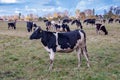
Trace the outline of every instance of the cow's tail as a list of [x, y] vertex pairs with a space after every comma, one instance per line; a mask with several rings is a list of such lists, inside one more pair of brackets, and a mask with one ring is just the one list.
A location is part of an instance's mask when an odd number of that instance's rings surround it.
[[84, 36], [84, 40], [86, 44], [86, 34], [84, 30], [81, 30], [81, 31], [83, 34]]
[[[82, 31], [81, 29], [82, 34], [83, 32], [84, 38], [84, 50], [85, 48], [87, 58], [89, 58], [88, 51], [87, 51], [86, 38], [86, 34], [83, 29]], [[83, 55], [83, 50], [81, 48], [81, 52]], [[89, 63], [89, 62], [88, 61], [88, 63]]]

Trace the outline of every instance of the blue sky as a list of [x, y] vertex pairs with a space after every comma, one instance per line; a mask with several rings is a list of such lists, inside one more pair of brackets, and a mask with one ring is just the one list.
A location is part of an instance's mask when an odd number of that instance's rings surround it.
[[120, 6], [120, 0], [0, 0], [0, 16], [5, 15], [11, 15], [21, 13], [24, 15], [31, 13], [41, 16], [42, 16], [48, 13], [58, 12], [62, 12], [66, 10], [67, 10], [71, 13], [70, 14], [74, 15], [76, 9], [80, 9], [78, 10], [83, 11], [86, 9], [93, 9], [93, 8], [95, 9], [95, 13], [98, 14], [102, 14], [104, 13], [104, 9], [108, 10], [110, 7], [111, 6]]

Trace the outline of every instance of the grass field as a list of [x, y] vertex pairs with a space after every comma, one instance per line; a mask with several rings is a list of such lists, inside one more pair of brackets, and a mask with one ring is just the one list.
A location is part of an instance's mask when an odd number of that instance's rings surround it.
[[[48, 70], [49, 64], [48, 66], [49, 60], [49, 56], [47, 52], [44, 49], [42, 45], [39, 40], [32, 40], [34, 41], [29, 40], [29, 35], [32, 33], [28, 33], [26, 29], [26, 23], [24, 22], [18, 22], [17, 25], [17, 30], [8, 30], [7, 27], [7, 22], [0, 22], [0, 80], [120, 80], [120, 24], [116, 23], [110, 24], [105, 24], [109, 34], [107, 35], [96, 35], [95, 28], [91, 26], [92, 27], [84, 25], [84, 29], [87, 35], [87, 46], [90, 60], [91, 68], [87, 68], [86, 62], [84, 57], [82, 57], [82, 65], [80, 69], [78, 71], [77, 66], [77, 57], [75, 51], [71, 53], [67, 54], [60, 54], [56, 53], [53, 70], [50, 73]], [[42, 26], [45, 30], [45, 25], [41, 22], [36, 22], [37, 24]], [[74, 30], [75, 26], [69, 26], [73, 28]]]

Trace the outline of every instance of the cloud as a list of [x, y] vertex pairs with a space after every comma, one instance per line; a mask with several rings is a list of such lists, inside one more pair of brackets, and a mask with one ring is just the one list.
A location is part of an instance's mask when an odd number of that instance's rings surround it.
[[80, 11], [83, 11], [87, 9], [95, 9], [95, 13], [98, 14], [103, 14], [105, 9], [110, 9], [108, 8], [112, 5], [108, 4], [107, 3], [107, 2], [103, 0], [99, 1], [101, 0], [83, 0], [79, 1], [76, 7], [76, 9], [80, 9]]
[[53, 7], [58, 6], [59, 2], [54, 0], [51, 0], [46, 3], [42, 5], [47, 6], [55, 6]]
[[0, 0], [0, 3], [16, 3], [18, 1], [16, 0]]
[[80, 9], [80, 11], [82, 11], [86, 9], [87, 8], [86, 4], [87, 5], [89, 4], [85, 2], [87, 1], [81, 1], [77, 4], [76, 9]]

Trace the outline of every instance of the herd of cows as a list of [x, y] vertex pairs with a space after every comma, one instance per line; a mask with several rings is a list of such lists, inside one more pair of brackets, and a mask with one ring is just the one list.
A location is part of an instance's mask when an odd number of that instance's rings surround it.
[[[41, 39], [41, 41], [43, 45], [47, 52], [49, 52], [50, 62], [49, 70], [51, 70], [52, 69], [55, 55], [55, 52], [63, 52], [68, 53], [73, 51], [76, 50], [78, 58], [78, 67], [80, 67], [81, 63], [81, 55], [83, 54], [86, 59], [87, 63], [87, 66], [90, 67], [88, 54], [87, 51], [86, 39], [86, 35], [83, 29], [83, 27], [80, 21], [80, 20], [77, 19], [73, 20], [69, 19], [65, 19], [61, 21], [57, 21], [59, 22], [57, 23], [54, 21], [44, 20], [44, 22], [46, 25], [46, 30], [44, 30], [39, 26], [38, 26], [34, 23], [30, 21], [27, 22], [27, 28], [28, 32], [31, 32], [33, 27], [34, 27], [34, 31], [30, 36], [30, 40], [37, 39]], [[106, 22], [106, 20], [103, 20], [102, 23], [97, 23], [95, 19], [87, 19], [82, 22], [84, 23], [94, 25], [96, 25], [96, 29], [97, 33], [102, 30], [106, 36], [107, 34], [108, 36], [108, 32], [105, 26], [103, 24], [101, 24]], [[76, 30], [71, 30], [68, 24], [70, 24], [71, 22], [71, 25], [76, 24], [77, 28]], [[13, 26], [14, 29], [16, 29], [15, 24], [16, 26], [16, 22], [12, 23], [8, 23], [8, 29], [11, 26]], [[112, 23], [114, 20], [111, 17], [108, 21], [108, 23]], [[120, 24], [120, 19], [116, 20], [115, 19], [116, 23], [118, 21]], [[52, 29], [53, 31], [50, 30]]]
[[[71, 30], [68, 24], [72, 23], [71, 24], [71, 25], [76, 24], [78, 30], [79, 29], [83, 29], [83, 27], [80, 20], [76, 19], [75, 20], [69, 19], [58, 20], [57, 22], [55, 21], [50, 21], [46, 19], [42, 21], [44, 22], [46, 26], [46, 30], [48, 31], [52, 31], [50, 30], [57, 32], [67, 32], [71, 31]], [[89, 25], [87, 24], [95, 25], [96, 27], [96, 31], [98, 35], [99, 31], [105, 32], [104, 33], [106, 36], [108, 33], [107, 29], [106, 28], [102, 23], [110, 23], [108, 24], [115, 22], [120, 23], [120, 19], [115, 19], [111, 18], [107, 20], [103, 19], [101, 20], [91, 19], [87, 19], [83, 21], [83, 24]], [[28, 32], [32, 32], [32, 30], [34, 30], [37, 26], [34, 22], [30, 21], [27, 21], [26, 23], [26, 27]], [[12, 29], [16, 29], [16, 22], [18, 21], [13, 21], [15, 22], [9, 22], [8, 25], [8, 30], [11, 26]], [[99, 22], [99, 23], [96, 22], [100, 21]]]

